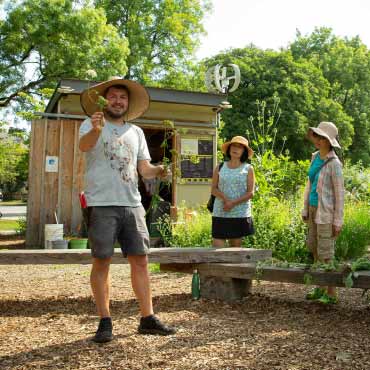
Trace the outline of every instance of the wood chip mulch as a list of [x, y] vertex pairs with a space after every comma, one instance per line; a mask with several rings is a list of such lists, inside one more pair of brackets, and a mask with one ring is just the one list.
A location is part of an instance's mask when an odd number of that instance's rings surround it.
[[191, 276], [173, 273], [152, 273], [152, 290], [155, 310], [162, 320], [178, 328], [178, 333], [170, 337], [142, 336], [137, 334], [138, 306], [131, 289], [128, 265], [112, 265], [112, 281], [111, 302], [115, 340], [105, 345], [92, 343], [91, 338], [96, 329], [98, 320], [90, 293], [89, 280], [90, 266], [71, 265], [41, 266], [24, 266], [0, 266], [0, 369], [164, 369], [196, 369], [311, 370], [370, 370], [370, 314], [369, 303], [361, 297], [362, 290], [339, 289], [340, 303], [335, 306], [323, 306], [303, 299], [308, 287], [283, 283], [254, 283], [253, 293], [241, 301], [234, 303], [206, 300], [193, 301], [190, 296]]

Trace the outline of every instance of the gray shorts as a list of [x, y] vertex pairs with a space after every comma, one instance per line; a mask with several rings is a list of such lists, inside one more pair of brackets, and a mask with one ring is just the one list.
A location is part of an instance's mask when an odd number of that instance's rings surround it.
[[112, 206], [98, 206], [94, 207], [89, 207], [89, 220], [88, 235], [92, 256], [96, 258], [104, 259], [112, 256], [114, 252], [114, 245], [116, 241], [120, 244], [122, 252], [125, 257], [128, 255], [144, 255], [148, 254], [150, 246], [150, 241], [145, 219], [145, 211], [142, 206], [136, 207]]

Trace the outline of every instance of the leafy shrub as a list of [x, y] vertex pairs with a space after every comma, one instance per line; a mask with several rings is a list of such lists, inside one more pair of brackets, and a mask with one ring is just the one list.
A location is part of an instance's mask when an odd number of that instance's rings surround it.
[[24, 235], [26, 234], [27, 222], [26, 218], [22, 217], [23, 218], [19, 218], [16, 222], [17, 222], [17, 226], [16, 231], [19, 235]]
[[260, 199], [254, 202], [253, 209], [253, 215], [256, 233], [244, 240], [245, 245], [255, 248], [266, 249], [271, 249], [273, 253], [273, 257], [283, 261], [304, 263], [308, 262], [309, 254], [305, 244], [306, 234], [306, 226], [301, 220], [300, 212], [301, 210], [300, 205], [297, 200], [279, 200], [276, 198], [272, 197], [270, 198]]
[[370, 201], [370, 168], [364, 168], [360, 162], [354, 165], [350, 165], [346, 163], [343, 170], [346, 193], [347, 199], [354, 201], [360, 201], [358, 200], [366, 201]]
[[256, 198], [268, 196], [275, 196], [280, 199], [292, 196], [306, 183], [309, 161], [291, 161], [288, 155], [281, 154], [277, 156], [270, 151], [266, 151], [264, 154], [255, 158], [252, 163], [255, 171], [256, 181], [258, 189], [256, 193]]

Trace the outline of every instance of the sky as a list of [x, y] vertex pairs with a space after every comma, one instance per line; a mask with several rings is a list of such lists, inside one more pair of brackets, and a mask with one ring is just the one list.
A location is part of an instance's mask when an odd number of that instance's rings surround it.
[[198, 59], [212, 56], [223, 50], [233, 47], [244, 47], [252, 43], [258, 47], [265, 49], [273, 49], [277, 50], [281, 47], [286, 47], [289, 43], [294, 41], [297, 28], [303, 35], [310, 34], [317, 27], [323, 26], [332, 28], [335, 35], [352, 37], [359, 35], [362, 41], [370, 48], [370, 0], [272, 0], [213, 0], [213, 12], [205, 18], [204, 26], [208, 35], [201, 38], [201, 45], [196, 55]]

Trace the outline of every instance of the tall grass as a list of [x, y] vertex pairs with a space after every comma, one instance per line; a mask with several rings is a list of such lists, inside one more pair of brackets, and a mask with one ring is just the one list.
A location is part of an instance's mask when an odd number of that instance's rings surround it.
[[306, 233], [306, 225], [301, 221], [300, 210], [300, 203], [298, 199], [286, 200], [279, 200], [276, 198], [272, 197], [264, 199], [260, 198], [253, 206], [253, 215], [255, 227], [255, 234], [245, 239], [244, 244], [250, 247], [262, 249], [270, 249], [273, 253], [273, 257], [290, 262], [299, 262], [303, 263], [308, 261], [309, 255], [308, 251], [305, 245]]
[[342, 260], [349, 260], [363, 256], [367, 251], [368, 246], [370, 246], [370, 206], [364, 202], [352, 202], [345, 205], [345, 209], [344, 226], [336, 242], [336, 250], [335, 254], [337, 259]]
[[4, 219], [5, 220], [0, 220], [0, 231], [3, 231], [16, 230], [18, 226], [18, 224], [16, 220], [12, 220]]
[[[311, 258], [305, 243], [307, 231], [307, 225], [301, 221], [302, 198], [301, 196], [285, 200], [280, 200], [274, 197], [260, 198], [253, 203], [253, 215], [255, 230], [255, 234], [244, 239], [243, 246], [264, 249], [271, 249], [274, 257], [280, 260], [291, 262], [308, 263]], [[211, 232], [211, 216], [204, 206], [196, 210], [192, 216], [186, 216], [185, 208], [180, 212], [178, 222], [173, 224], [167, 219], [163, 219], [160, 223], [159, 229], [166, 245], [170, 247], [210, 247], [212, 243]], [[354, 259], [364, 255], [370, 242], [370, 206], [364, 202], [346, 202], [344, 225], [342, 232], [336, 243], [336, 257], [339, 261]]]

